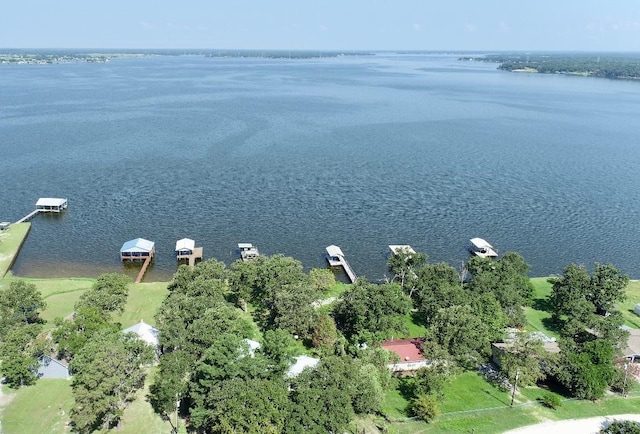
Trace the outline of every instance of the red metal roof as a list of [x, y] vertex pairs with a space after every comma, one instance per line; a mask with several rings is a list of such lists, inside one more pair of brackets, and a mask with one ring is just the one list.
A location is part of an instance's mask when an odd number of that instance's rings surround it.
[[401, 358], [401, 362], [412, 362], [424, 360], [421, 347], [425, 339], [419, 338], [411, 338], [407, 339], [402, 339], [385, 341], [381, 345], [384, 349], [392, 351], [396, 353]]

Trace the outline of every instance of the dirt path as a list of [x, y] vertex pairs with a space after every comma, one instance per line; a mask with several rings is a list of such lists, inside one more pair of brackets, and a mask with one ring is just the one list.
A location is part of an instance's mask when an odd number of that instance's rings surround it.
[[615, 420], [632, 420], [640, 422], [640, 414], [622, 414], [580, 419], [573, 419], [540, 423], [541, 424], [532, 425], [508, 431], [502, 434], [551, 434], [558, 433], [565, 434], [569, 433], [596, 434], [603, 428]]

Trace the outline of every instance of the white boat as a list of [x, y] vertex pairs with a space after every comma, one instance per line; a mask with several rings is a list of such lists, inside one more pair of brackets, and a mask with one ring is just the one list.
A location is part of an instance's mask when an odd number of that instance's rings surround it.
[[490, 244], [485, 240], [481, 238], [472, 238], [470, 241], [472, 245], [470, 249], [471, 253], [475, 254], [476, 256], [485, 257], [497, 257], [498, 255], [491, 244]]

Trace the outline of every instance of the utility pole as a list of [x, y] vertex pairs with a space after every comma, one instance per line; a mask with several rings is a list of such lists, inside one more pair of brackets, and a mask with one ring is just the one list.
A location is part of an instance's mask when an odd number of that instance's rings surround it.
[[515, 393], [517, 387], [517, 383], [519, 374], [519, 370], [516, 370], [514, 382], [512, 392], [512, 394], [510, 406], [512, 407], [514, 403]]
[[626, 389], [627, 385], [627, 377], [628, 373], [629, 363], [625, 363], [624, 366], [625, 375], [624, 376], [623, 388], [622, 393], [623, 397], [627, 398], [627, 393]]

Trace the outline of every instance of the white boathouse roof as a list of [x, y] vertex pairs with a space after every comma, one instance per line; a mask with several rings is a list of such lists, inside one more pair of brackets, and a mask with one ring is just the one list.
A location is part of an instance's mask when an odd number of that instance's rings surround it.
[[140, 238], [128, 241], [123, 244], [121, 249], [121, 253], [126, 252], [134, 253], [135, 252], [151, 252], [154, 247], [154, 243], [155, 242]]
[[472, 238], [470, 241], [475, 247], [480, 248], [489, 248], [493, 249], [493, 246], [492, 246], [485, 240], [481, 238]]
[[59, 207], [64, 205], [67, 201], [67, 199], [57, 198], [39, 198], [39, 199], [36, 203], [36, 207]]
[[397, 254], [401, 251], [403, 251], [409, 254], [414, 254], [416, 253], [414, 249], [409, 245], [389, 245], [390, 250], [393, 254]]
[[176, 244], [175, 250], [177, 251], [188, 250], [193, 251], [195, 248], [195, 241], [191, 239], [187, 238], [184, 238], [177, 241]]
[[333, 245], [329, 245], [331, 246], [326, 247], [327, 254], [331, 257], [344, 257], [344, 255], [342, 251], [339, 246]]

